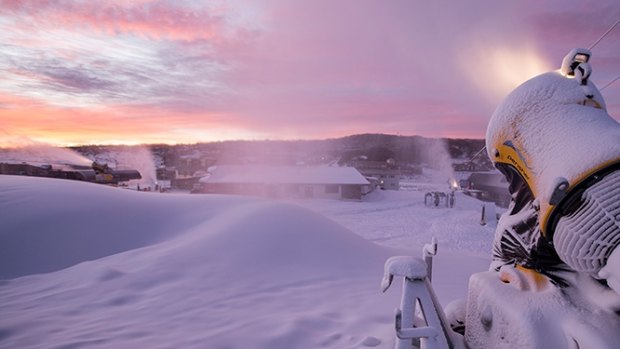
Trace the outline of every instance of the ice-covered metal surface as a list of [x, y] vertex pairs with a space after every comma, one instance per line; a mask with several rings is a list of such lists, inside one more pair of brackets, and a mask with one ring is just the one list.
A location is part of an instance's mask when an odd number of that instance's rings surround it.
[[620, 318], [612, 311], [593, 303], [575, 288], [571, 292], [555, 287], [532, 288], [530, 282], [523, 282], [530, 276], [522, 275], [515, 279], [500, 279], [500, 272], [481, 272], [473, 275], [470, 279], [465, 330], [465, 341], [470, 349], [508, 349], [518, 348], [541, 349], [553, 348], [560, 349], [578, 348], [590, 348], [609, 349], [616, 348], [620, 340]]
[[607, 113], [604, 101], [600, 93], [590, 81], [585, 89], [577, 79], [565, 77], [559, 72], [549, 72], [528, 80], [510, 93], [498, 107], [489, 122], [486, 138], [487, 152], [491, 159], [496, 158], [499, 145], [506, 145], [515, 150], [515, 162], [520, 166], [519, 171], [526, 176], [536, 197], [540, 199], [541, 213], [548, 209], [556, 178], [566, 178], [571, 188], [588, 174], [606, 165], [620, 160], [620, 124]]
[[596, 273], [605, 265], [609, 256], [620, 243], [620, 170], [606, 176], [598, 182], [585, 190], [581, 198], [581, 204], [572, 214], [560, 218], [555, 230], [554, 239], [555, 247], [561, 259], [576, 271]]

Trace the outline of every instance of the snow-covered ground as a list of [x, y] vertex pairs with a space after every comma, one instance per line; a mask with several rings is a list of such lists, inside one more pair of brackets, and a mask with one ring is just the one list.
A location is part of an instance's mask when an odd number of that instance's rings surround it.
[[130, 191], [86, 183], [40, 178], [0, 176], [0, 280], [0, 348], [309, 348], [339, 348], [390, 347], [394, 346], [393, 313], [401, 294], [398, 285], [384, 294], [379, 291], [385, 259], [393, 255], [421, 255], [421, 247], [435, 236], [439, 242], [439, 255], [435, 258], [433, 282], [442, 304], [466, 296], [469, 274], [488, 269], [494, 227], [479, 225], [481, 202], [458, 194], [454, 208], [431, 208], [424, 205], [424, 192], [375, 191], [362, 202], [307, 200], [283, 203], [236, 196], [165, 194]]

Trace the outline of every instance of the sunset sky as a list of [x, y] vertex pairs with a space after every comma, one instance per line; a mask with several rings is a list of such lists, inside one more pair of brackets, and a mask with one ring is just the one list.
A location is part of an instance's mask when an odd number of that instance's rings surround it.
[[[617, 0], [563, 1], [519, 1], [321, 0], [195, 1], [185, 0], [0, 0], [0, 146], [26, 140], [62, 145], [91, 144], [186, 143], [235, 139], [321, 139], [360, 133], [382, 133], [436, 137], [483, 138], [492, 111], [510, 90], [534, 75], [558, 68], [564, 55], [573, 47], [589, 47], [620, 18], [620, 5]], [[620, 74], [620, 25], [592, 50], [593, 82], [602, 88]], [[612, 116], [620, 120], [620, 80], [602, 91]]]

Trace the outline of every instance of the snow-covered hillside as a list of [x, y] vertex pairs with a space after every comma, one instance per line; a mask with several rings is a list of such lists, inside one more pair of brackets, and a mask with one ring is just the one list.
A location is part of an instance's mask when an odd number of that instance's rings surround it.
[[436, 235], [441, 247], [434, 268], [434, 281], [442, 303], [466, 296], [468, 274], [488, 268], [493, 228], [479, 226], [480, 202], [459, 195], [455, 209], [424, 207], [423, 192], [375, 192], [363, 202], [317, 201], [282, 203], [243, 197], [146, 193], [117, 189], [86, 183], [39, 178], [0, 176], [0, 280], [0, 348], [121, 348], [130, 347], [173, 348], [353, 348], [394, 346], [393, 313], [400, 296], [397, 287], [383, 295], [379, 290], [385, 259], [396, 254], [420, 255], [422, 245]]

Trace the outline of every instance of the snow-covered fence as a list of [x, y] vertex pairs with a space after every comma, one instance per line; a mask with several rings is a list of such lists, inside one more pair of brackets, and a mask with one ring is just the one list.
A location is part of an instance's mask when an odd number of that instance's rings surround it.
[[[415, 342], [420, 348], [431, 349], [443, 349], [454, 348], [451, 332], [442, 309], [433, 291], [429, 277], [430, 270], [429, 265], [422, 259], [408, 256], [391, 257], [385, 264], [381, 290], [384, 292], [391, 286], [394, 276], [403, 277], [403, 290], [400, 307], [395, 310], [395, 327], [397, 338], [395, 349], [411, 349]], [[433, 240], [433, 244], [425, 246], [424, 253], [425, 259], [430, 261], [436, 250], [436, 245]]]

